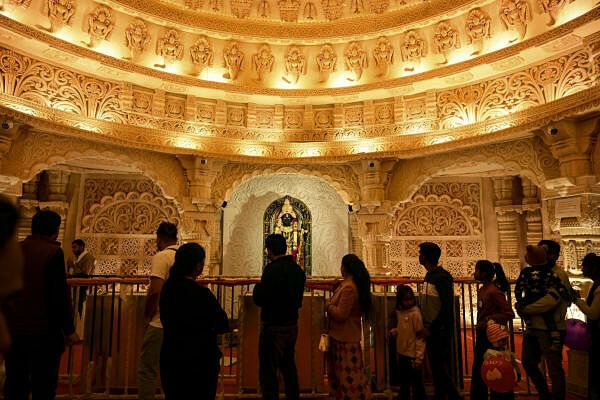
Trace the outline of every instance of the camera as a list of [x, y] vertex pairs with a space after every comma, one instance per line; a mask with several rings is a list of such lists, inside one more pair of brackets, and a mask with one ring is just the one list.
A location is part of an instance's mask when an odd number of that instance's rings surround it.
[[553, 136], [558, 135], [559, 131], [560, 130], [556, 127], [549, 127], [548, 130], [548, 134], [552, 135]]
[[11, 128], [12, 128], [13, 124], [11, 120], [7, 119], [3, 119], [1, 126], [1, 128], [7, 130]]

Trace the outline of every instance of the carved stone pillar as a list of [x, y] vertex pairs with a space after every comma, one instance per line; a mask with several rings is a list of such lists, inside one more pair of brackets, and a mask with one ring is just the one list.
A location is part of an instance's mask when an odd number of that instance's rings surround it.
[[543, 233], [541, 207], [538, 195], [538, 187], [530, 181], [527, 177], [521, 177], [521, 182], [523, 194], [522, 204], [524, 216], [526, 240], [527, 244], [537, 244], [541, 239], [542, 241]]
[[499, 262], [503, 265], [505, 270], [510, 277], [515, 277], [519, 273], [521, 265], [520, 256], [521, 248], [519, 222], [521, 207], [513, 205], [513, 177], [503, 177], [493, 179], [495, 197], [495, 210], [497, 218], [499, 243]]
[[204, 248], [206, 252], [206, 258], [204, 275], [218, 275], [221, 262], [220, 243], [220, 224], [221, 212], [213, 208], [212, 209], [203, 211], [185, 211], [182, 216], [180, 239], [184, 242], [195, 242], [201, 244]]
[[191, 199], [191, 203], [195, 205], [201, 210], [208, 206], [212, 206], [212, 185], [217, 175], [225, 164], [223, 160], [212, 159], [186, 155], [178, 157], [183, 168], [184, 168], [189, 185], [189, 191]]
[[360, 235], [362, 243], [362, 254], [363, 260], [372, 275], [387, 275], [389, 268], [389, 261], [388, 250], [391, 238], [389, 224], [389, 214], [383, 212], [383, 210], [377, 210], [372, 213], [365, 209], [361, 209], [357, 214]]

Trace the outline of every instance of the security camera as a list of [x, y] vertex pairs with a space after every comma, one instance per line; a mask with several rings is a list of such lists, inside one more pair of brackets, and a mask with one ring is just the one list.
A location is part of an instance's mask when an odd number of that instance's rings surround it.
[[558, 135], [559, 131], [559, 129], [555, 127], [549, 127], [548, 130], [548, 134], [552, 135], [553, 136]]
[[8, 119], [5, 119], [2, 121], [1, 128], [7, 130], [13, 127], [13, 122], [12, 121]]

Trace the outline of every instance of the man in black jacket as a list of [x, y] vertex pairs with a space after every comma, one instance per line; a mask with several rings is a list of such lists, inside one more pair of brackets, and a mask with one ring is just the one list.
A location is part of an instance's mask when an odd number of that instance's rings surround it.
[[256, 305], [261, 307], [261, 319], [262, 323], [259, 341], [259, 378], [264, 400], [279, 399], [279, 393], [277, 371], [280, 370], [284, 380], [287, 400], [299, 400], [299, 388], [297, 371], [295, 361], [295, 348], [298, 332], [298, 310], [302, 304], [305, 281], [305, 273], [293, 259], [291, 255], [286, 255], [287, 246], [285, 238], [279, 234], [270, 234], [265, 241], [268, 255], [271, 261], [264, 269], [260, 283], [256, 284], [253, 293], [253, 299]]
[[21, 243], [24, 257], [23, 288], [21, 295], [15, 299], [14, 304], [7, 312], [7, 319], [10, 332], [13, 338], [13, 344], [6, 356], [5, 400], [28, 400], [30, 391], [34, 399], [54, 399], [57, 385], [60, 359], [66, 344], [74, 344], [80, 340], [75, 331], [70, 296], [66, 278], [64, 255], [57, 239], [61, 222], [60, 216], [52, 211], [44, 210], [37, 213], [32, 220], [32, 234]]

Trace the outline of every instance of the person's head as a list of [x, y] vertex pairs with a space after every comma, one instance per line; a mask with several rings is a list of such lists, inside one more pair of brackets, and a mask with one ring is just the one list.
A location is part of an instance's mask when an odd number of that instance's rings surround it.
[[265, 246], [267, 250], [268, 255], [271, 259], [285, 255], [287, 251], [287, 244], [286, 240], [284, 236], [280, 234], [270, 234], [265, 241]]
[[546, 248], [545, 246], [541, 246], [527, 245], [526, 248], [525, 260], [530, 266], [535, 267], [542, 267], [548, 265], [548, 260]]
[[170, 270], [170, 276], [177, 278], [191, 278], [195, 279], [202, 273], [204, 266], [206, 253], [203, 247], [196, 243], [186, 243], [179, 247], [175, 254], [175, 260], [173, 265]]
[[160, 252], [169, 246], [176, 244], [178, 239], [177, 238], [178, 232], [177, 227], [175, 224], [165, 221], [160, 223], [157, 229], [156, 234], [157, 247]]
[[432, 242], [424, 242], [419, 244], [419, 261], [427, 270], [437, 267], [441, 255], [441, 251], [440, 247], [436, 244]]
[[493, 263], [488, 260], [478, 260], [475, 265], [475, 271], [474, 276], [475, 280], [485, 283], [493, 282], [503, 293], [508, 293], [510, 286], [507, 278], [501, 264], [499, 263]]
[[61, 219], [60, 215], [55, 212], [48, 210], [40, 210], [33, 216], [31, 226], [31, 231], [33, 235], [38, 235], [48, 237], [54, 240], [58, 238], [59, 231], [61, 223]]
[[16, 207], [7, 199], [0, 197], [0, 250], [8, 243], [11, 238], [15, 233], [19, 217], [19, 213]]
[[551, 266], [555, 265], [560, 255], [561, 247], [559, 243], [553, 240], [542, 240], [538, 242], [538, 246], [544, 246], [546, 249], [546, 251], [548, 262]]
[[582, 263], [582, 271], [584, 276], [591, 279], [595, 282], [600, 282], [600, 257], [594, 253], [589, 253], [584, 256]]
[[396, 309], [410, 309], [416, 305], [416, 298], [413, 290], [410, 286], [406, 285], [398, 285], [396, 289]]
[[369, 317], [371, 312], [372, 305], [371, 292], [371, 284], [370, 275], [365, 265], [361, 259], [354, 254], [347, 254], [342, 258], [341, 267], [342, 276], [345, 278], [351, 278], [357, 286], [361, 311], [365, 316]]
[[84, 241], [80, 239], [77, 239], [72, 242], [72, 251], [75, 256], [79, 256], [80, 255], [84, 252], [85, 248], [85, 243]]

